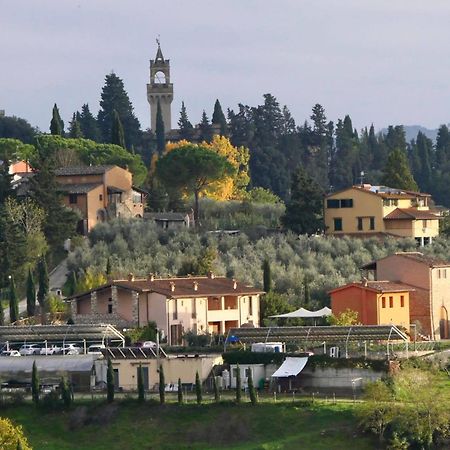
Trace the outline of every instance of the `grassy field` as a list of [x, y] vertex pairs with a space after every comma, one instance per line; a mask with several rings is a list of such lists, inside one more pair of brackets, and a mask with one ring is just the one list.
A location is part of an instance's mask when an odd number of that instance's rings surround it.
[[134, 401], [122, 401], [107, 405], [103, 403], [88, 403], [76, 406], [71, 411], [43, 412], [28, 404], [3, 409], [1, 414], [22, 425], [29, 440], [34, 449], [56, 450], [89, 449], [127, 450], [142, 449], [208, 449], [221, 448], [244, 449], [347, 449], [351, 446], [360, 450], [375, 448], [375, 441], [358, 433], [353, 413], [356, 406], [349, 404], [316, 404], [312, 406], [290, 402], [266, 403], [253, 407], [249, 404], [236, 405], [232, 403], [210, 404], [199, 406], [192, 404], [180, 406], [173, 404], [160, 405], [147, 402], [141, 405]]

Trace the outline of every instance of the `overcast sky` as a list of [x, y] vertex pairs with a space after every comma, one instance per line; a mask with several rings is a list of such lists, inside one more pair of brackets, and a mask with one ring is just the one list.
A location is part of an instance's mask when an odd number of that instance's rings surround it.
[[185, 101], [191, 121], [197, 123], [204, 108], [210, 118], [215, 99], [219, 98], [224, 109], [235, 108], [239, 102], [253, 106], [261, 102], [263, 93], [273, 93], [282, 105], [287, 104], [298, 124], [308, 118], [315, 102], [323, 105], [330, 120], [336, 120], [349, 113], [358, 128], [374, 123], [377, 129], [393, 124], [420, 124], [433, 129], [450, 120], [450, 2], [446, 0], [228, 0], [224, 1], [202, 0], [63, 0], [0, 0], [0, 107], [9, 115], [24, 117], [44, 131], [48, 130], [52, 105], [56, 102], [65, 121], [86, 101], [96, 113], [105, 75], [112, 71], [122, 78], [143, 128], [148, 128], [150, 120], [146, 92], [149, 73], [149, 61], [156, 53], [155, 37], [159, 34], [165, 58], [170, 58], [175, 97], [172, 106], [173, 124], [178, 120], [181, 101]]

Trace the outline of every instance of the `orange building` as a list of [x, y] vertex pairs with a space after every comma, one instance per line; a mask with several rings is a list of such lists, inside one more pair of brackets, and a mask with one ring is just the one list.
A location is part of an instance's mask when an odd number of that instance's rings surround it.
[[337, 288], [330, 291], [332, 311], [334, 315], [338, 315], [348, 309], [358, 312], [358, 321], [364, 325], [387, 325], [391, 324], [405, 327], [409, 329], [410, 322], [409, 295], [415, 289], [408, 285], [389, 281], [365, 281], [358, 283], [352, 283]]

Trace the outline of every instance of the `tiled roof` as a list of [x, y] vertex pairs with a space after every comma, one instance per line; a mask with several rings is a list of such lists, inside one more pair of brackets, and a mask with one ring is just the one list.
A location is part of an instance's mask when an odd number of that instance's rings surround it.
[[437, 220], [440, 218], [437, 215], [430, 213], [430, 211], [419, 210], [415, 208], [397, 208], [383, 218], [386, 220], [413, 220], [417, 219], [426, 220]]
[[[156, 292], [171, 298], [219, 296], [234, 295], [246, 295], [261, 294], [265, 292], [260, 289], [249, 286], [229, 278], [221, 277], [200, 277], [195, 277], [154, 278], [154, 280], [149, 279], [121, 280], [115, 280], [107, 284], [100, 286], [89, 291], [78, 294], [68, 298], [71, 299], [84, 296], [94, 291], [101, 290], [114, 286], [139, 292]], [[195, 289], [195, 283], [197, 283], [197, 289]], [[174, 287], [172, 291], [172, 282]], [[236, 288], [233, 287], [236, 282]]]
[[430, 267], [438, 267], [442, 266], [446, 267], [450, 266], [450, 262], [446, 261], [442, 259], [429, 256], [423, 254], [419, 252], [396, 252], [395, 255], [416, 261], [427, 265]]
[[94, 166], [76, 166], [62, 167], [55, 170], [55, 174], [58, 176], [65, 176], [88, 175], [98, 175], [103, 174], [114, 167], [116, 167], [112, 165], [98, 165]]
[[101, 185], [100, 183], [87, 183], [83, 184], [74, 184], [60, 185], [61, 187], [60, 188], [62, 192], [70, 194], [83, 194], [87, 193], [92, 190]]
[[375, 291], [379, 293], [392, 292], [400, 292], [415, 291], [415, 288], [409, 285], [400, 282], [384, 281], [363, 281], [361, 282], [356, 282], [347, 284], [334, 289], [328, 292], [331, 293], [344, 289], [351, 287], [357, 287], [370, 290]]

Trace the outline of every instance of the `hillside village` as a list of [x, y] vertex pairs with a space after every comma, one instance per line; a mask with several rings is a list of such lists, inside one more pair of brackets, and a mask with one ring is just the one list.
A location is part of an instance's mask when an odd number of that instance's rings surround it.
[[[356, 135], [348, 115], [331, 134], [322, 106], [314, 105], [311, 125], [278, 136], [277, 143], [309, 133], [310, 141], [298, 162], [290, 156], [277, 168], [267, 153], [274, 117], [282, 122], [280, 104], [268, 93], [264, 105], [229, 110], [226, 118], [218, 99], [210, 122], [205, 111], [199, 125], [192, 125], [183, 102], [178, 127], [173, 127], [171, 110], [176, 80], [158, 39], [155, 58], [151, 60], [147, 96], [150, 107], [149, 130], [141, 131], [123, 82], [115, 73], [107, 74], [97, 118], [86, 104], [74, 114], [66, 131], [56, 103], [51, 114], [50, 133], [33, 129], [21, 118], [0, 116], [0, 253], [1, 257], [0, 370], [2, 416], [20, 424], [23, 411], [46, 415], [49, 424], [70, 416], [70, 429], [80, 433], [80, 439], [98, 439], [82, 434], [111, 424], [107, 415], [135, 414], [170, 415], [168, 407], [187, 415], [202, 414], [201, 406], [213, 417], [225, 403], [232, 426], [217, 441], [217, 446], [261, 442], [255, 437], [240, 430], [229, 408], [236, 407], [236, 418], [248, 406], [248, 417], [273, 407], [303, 407], [305, 414], [341, 417], [363, 448], [448, 448], [450, 441], [450, 256], [448, 196], [418, 169], [414, 154], [424, 137], [420, 136], [407, 148], [402, 127], [390, 127], [386, 135], [373, 136], [373, 128]], [[42, 448], [43, 437], [25, 422], [15, 436], [14, 448]], [[348, 152], [364, 141], [372, 146], [369, 168], [342, 161]], [[429, 145], [436, 158], [450, 152], [442, 143]], [[246, 128], [252, 120], [261, 127], [249, 142]], [[195, 448], [195, 439], [187, 434], [179, 448]], [[328, 427], [318, 438], [333, 449], [330, 432]], [[154, 448], [175, 445], [168, 436]], [[139, 444], [121, 444], [121, 448], [146, 448]], [[211, 436], [202, 440], [216, 448]], [[197, 404], [195, 412], [184, 408]]]

